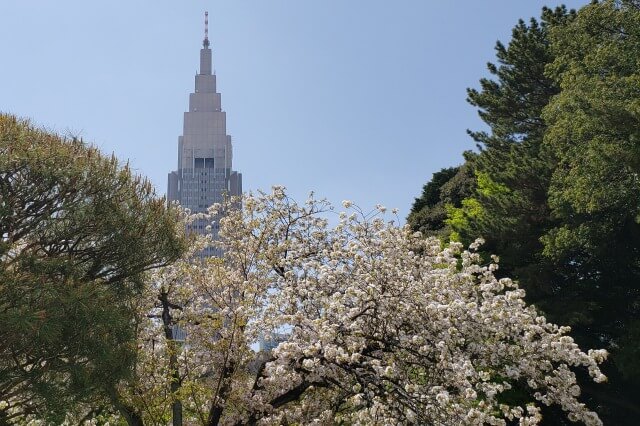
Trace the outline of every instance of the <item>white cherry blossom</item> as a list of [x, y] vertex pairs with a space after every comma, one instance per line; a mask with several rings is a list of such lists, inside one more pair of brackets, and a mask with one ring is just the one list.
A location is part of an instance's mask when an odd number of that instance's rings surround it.
[[[170, 418], [172, 404], [180, 403], [185, 424], [336, 424], [502, 424], [515, 419], [522, 425], [540, 424], [544, 405], [560, 406], [570, 420], [594, 426], [602, 423], [581, 401], [575, 371], [582, 368], [596, 383], [607, 380], [597, 365], [606, 359], [606, 350], [582, 351], [568, 334], [569, 328], [551, 324], [523, 300], [524, 291], [508, 278], [496, 279], [497, 257], [485, 265], [476, 250], [483, 243], [477, 240], [468, 251], [454, 242], [446, 246], [385, 220], [385, 207], [379, 206], [367, 216], [349, 201], [342, 202], [348, 214], [336, 214], [327, 201], [311, 198], [300, 205], [288, 197], [283, 187], [276, 187], [271, 194], [248, 195], [210, 210], [221, 215], [219, 241], [200, 239], [194, 252], [211, 243], [224, 250], [224, 257], [201, 260], [193, 255], [157, 273], [149, 284], [147, 302], [141, 303], [140, 356], [136, 380], [122, 386], [119, 397], [149, 424]], [[172, 321], [185, 332], [184, 342], [172, 341], [158, 315], [162, 315], [161, 297], [167, 299]], [[287, 335], [270, 353], [257, 353], [251, 348], [262, 337]], [[529, 397], [520, 405], [509, 405], [503, 394], [516, 388]], [[338, 223], [331, 228], [326, 215], [335, 213]]]

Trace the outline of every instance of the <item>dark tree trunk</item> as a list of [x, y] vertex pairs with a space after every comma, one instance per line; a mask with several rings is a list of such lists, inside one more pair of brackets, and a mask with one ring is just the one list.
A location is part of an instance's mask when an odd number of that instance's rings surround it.
[[226, 366], [221, 373], [222, 374], [221, 379], [222, 383], [219, 390], [218, 394], [214, 395], [214, 399], [209, 414], [207, 422], [207, 426], [218, 426], [224, 410], [224, 405], [220, 404], [219, 401], [225, 400], [228, 396], [231, 390], [231, 383], [230, 376], [234, 370], [235, 366], [231, 362], [230, 365]]
[[[171, 382], [170, 389], [173, 396], [181, 388], [181, 380], [179, 374], [177, 356], [176, 351], [179, 343], [174, 339], [173, 320], [171, 314], [171, 308], [177, 308], [169, 302], [167, 292], [162, 292], [158, 297], [162, 304], [162, 318], [165, 335], [168, 345], [168, 347], [171, 352], [169, 360], [169, 367], [171, 374]], [[172, 405], [172, 426], [182, 426], [182, 420], [183, 414], [181, 401], [176, 399]]]
[[136, 413], [130, 413], [129, 415], [125, 415], [125, 419], [126, 419], [129, 426], [144, 426], [144, 424], [141, 416]]
[[181, 401], [177, 400], [173, 403], [172, 408], [172, 422], [173, 426], [182, 426], [182, 406]]
[[136, 410], [132, 407], [125, 405], [119, 402], [116, 402], [115, 405], [119, 413], [124, 417], [126, 421], [129, 426], [144, 426], [143, 420], [140, 414], [138, 414]]
[[[275, 409], [280, 407], [290, 402], [298, 400], [311, 385], [322, 386], [326, 385], [323, 383], [311, 383], [304, 380], [302, 383], [270, 401], [270, 405]], [[258, 421], [261, 417], [263, 413], [253, 413], [246, 423], [248, 425], [256, 425]], [[244, 423], [240, 423], [237, 425], [244, 424]]]

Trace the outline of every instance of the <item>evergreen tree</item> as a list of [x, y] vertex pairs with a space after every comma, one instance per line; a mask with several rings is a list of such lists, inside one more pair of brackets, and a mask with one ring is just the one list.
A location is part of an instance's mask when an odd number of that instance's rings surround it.
[[131, 174], [127, 167], [121, 167], [115, 159], [102, 156], [99, 151], [77, 140], [66, 140], [10, 116], [0, 114], [0, 325], [0, 423], [13, 423], [34, 415], [52, 424], [61, 424], [66, 414], [79, 402], [95, 403], [104, 397], [103, 390], [130, 374], [135, 355], [134, 302], [141, 290], [145, 271], [168, 263], [180, 256], [186, 244], [176, 233], [177, 216], [166, 209], [164, 200], [156, 197], [149, 182]]
[[570, 289], [576, 299], [583, 301], [585, 314], [590, 320], [579, 325], [578, 331], [588, 339], [585, 343], [603, 341], [609, 344], [615, 366], [623, 377], [611, 376], [616, 400], [640, 411], [640, 281], [640, 111], [638, 102], [640, 90], [640, 8], [638, 2], [609, 0], [585, 6], [568, 26], [552, 30], [551, 39], [555, 60], [548, 68], [548, 74], [560, 83], [562, 90], [545, 109], [543, 116], [549, 126], [543, 142], [559, 162], [553, 173], [549, 190], [549, 202], [556, 224], [543, 237], [545, 255], [557, 264], [571, 266], [574, 271]]
[[473, 161], [476, 155], [468, 151], [465, 154], [466, 162], [460, 166], [442, 169], [434, 174], [431, 181], [424, 185], [421, 196], [415, 200], [407, 220], [412, 229], [422, 232], [426, 236], [436, 236], [448, 241], [451, 236], [452, 229], [447, 223], [447, 215], [448, 209], [461, 207], [464, 199], [472, 195], [475, 184], [475, 177], [473, 173]]
[[528, 24], [520, 20], [513, 30], [511, 39], [507, 47], [499, 41], [496, 46], [497, 65], [489, 62], [488, 69], [494, 79], [482, 79], [480, 90], [468, 89], [468, 102], [479, 109], [480, 116], [491, 131], [469, 132], [481, 150], [476, 162], [476, 191], [461, 210], [451, 210], [449, 222], [466, 243], [482, 235], [487, 241], [485, 250], [501, 255], [506, 274], [518, 276], [527, 286], [530, 301], [538, 303], [552, 291], [546, 284], [554, 273], [541, 257], [542, 245], [539, 239], [551, 225], [546, 196], [550, 176], [554, 166], [554, 158], [544, 148], [542, 141], [546, 126], [541, 116], [542, 110], [560, 89], [553, 79], [545, 76], [545, 66], [553, 60], [548, 38], [550, 28], [561, 25], [572, 19], [573, 13], [562, 7], [553, 10], [544, 8], [540, 22], [532, 18]]
[[480, 91], [469, 90], [469, 100], [490, 128], [490, 132], [469, 132], [481, 149], [475, 164], [476, 188], [473, 196], [463, 200], [461, 208], [450, 209], [446, 220], [466, 243], [481, 235], [486, 239], [485, 252], [500, 254], [502, 273], [517, 277], [528, 293], [527, 297], [554, 321], [572, 324], [577, 339], [584, 347], [604, 341], [609, 343], [614, 363], [606, 366], [611, 382], [605, 392], [586, 387], [586, 398], [600, 406], [601, 415], [612, 424], [628, 424], [638, 413], [638, 347], [640, 332], [638, 316], [639, 212], [638, 168], [640, 153], [638, 142], [637, 95], [640, 91], [637, 69], [640, 43], [638, 3], [633, 1], [606, 1], [588, 6], [576, 13], [560, 8], [553, 11], [544, 8], [540, 24], [519, 22], [507, 47], [499, 43], [496, 48], [499, 66], [488, 64], [496, 80], [482, 79]]

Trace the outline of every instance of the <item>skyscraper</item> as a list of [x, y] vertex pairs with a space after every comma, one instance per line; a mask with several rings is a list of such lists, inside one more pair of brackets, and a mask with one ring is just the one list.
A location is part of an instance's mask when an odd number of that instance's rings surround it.
[[[169, 202], [178, 201], [181, 206], [190, 209], [192, 213], [205, 212], [210, 205], [223, 201], [224, 196], [242, 195], [242, 175], [232, 169], [232, 141], [226, 130], [226, 114], [221, 107], [221, 94], [216, 91], [216, 77], [212, 67], [212, 53], [208, 36], [208, 13], [205, 11], [205, 35], [200, 53], [200, 71], [195, 77], [195, 91], [189, 95], [189, 111], [184, 113], [183, 135], [178, 138], [178, 169], [169, 173], [167, 197]], [[203, 234], [208, 222], [198, 221], [190, 226], [191, 230]], [[212, 225], [214, 238], [217, 234], [218, 224], [216, 220]]]

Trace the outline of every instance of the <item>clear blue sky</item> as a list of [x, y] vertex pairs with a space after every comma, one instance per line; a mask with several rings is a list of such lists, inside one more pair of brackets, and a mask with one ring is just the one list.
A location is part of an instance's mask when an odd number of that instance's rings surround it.
[[[486, 75], [486, 61], [493, 61], [496, 40], [508, 41], [511, 29], [518, 19], [538, 16], [542, 6], [558, 4], [535, 0], [394, 1], [364, 0], [276, 0], [176, 1], [1, 0], [0, 5], [0, 111], [17, 114], [61, 133], [76, 134], [123, 160], [128, 160], [136, 171], [149, 177], [162, 195], [166, 190], [166, 173], [176, 168], [177, 142], [198, 62], [198, 54], [203, 36], [203, 12], [208, 9], [214, 61], [229, 133], [234, 137], [234, 167], [243, 173], [245, 190], [267, 189], [273, 184], [284, 184], [296, 198], [303, 200], [310, 189], [336, 203], [350, 198], [366, 209], [377, 203], [399, 208], [404, 219], [424, 183], [440, 168], [459, 164], [462, 151], [475, 148], [465, 129], [482, 127], [475, 110], [465, 102], [465, 89]], [[585, 0], [564, 2], [575, 9], [589, 2]]]

